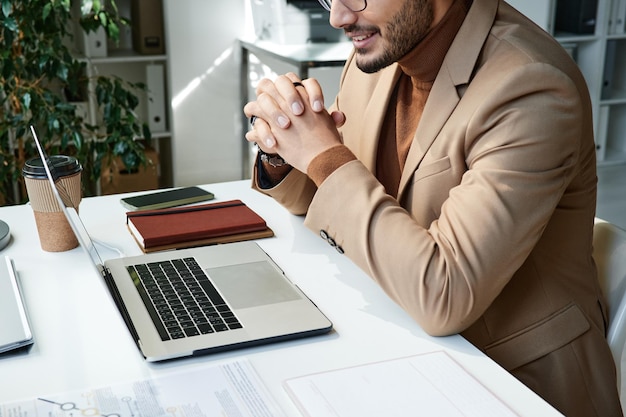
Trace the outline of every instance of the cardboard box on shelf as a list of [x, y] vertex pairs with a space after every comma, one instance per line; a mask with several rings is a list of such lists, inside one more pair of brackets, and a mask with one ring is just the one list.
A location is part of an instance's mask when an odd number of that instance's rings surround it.
[[131, 5], [131, 22], [133, 42], [133, 49], [140, 54], [164, 54], [165, 50], [164, 39], [164, 29], [162, 4], [162, 0], [132, 0]]
[[129, 192], [151, 190], [159, 188], [158, 168], [159, 160], [159, 156], [155, 149], [148, 148], [145, 152], [146, 158], [152, 162], [145, 166], [140, 166], [138, 170], [130, 172], [127, 170], [120, 158], [114, 159], [112, 163], [107, 166], [103, 166], [100, 183], [101, 187], [101, 193], [104, 195]]

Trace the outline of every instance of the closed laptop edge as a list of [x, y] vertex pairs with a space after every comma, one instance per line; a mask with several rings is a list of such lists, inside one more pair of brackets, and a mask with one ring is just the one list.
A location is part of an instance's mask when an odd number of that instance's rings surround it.
[[5, 257], [0, 266], [1, 270], [0, 275], [0, 354], [28, 348], [34, 343], [34, 340], [16, 272], [12, 261], [9, 257]]

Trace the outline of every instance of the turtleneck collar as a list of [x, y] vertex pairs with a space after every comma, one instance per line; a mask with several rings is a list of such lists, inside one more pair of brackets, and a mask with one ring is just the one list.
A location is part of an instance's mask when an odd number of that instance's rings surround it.
[[455, 0], [440, 22], [428, 32], [426, 36], [408, 53], [397, 62], [404, 73], [412, 78], [417, 86], [421, 83], [433, 83], [442, 64], [443, 60], [467, 13], [472, 3], [472, 0]]

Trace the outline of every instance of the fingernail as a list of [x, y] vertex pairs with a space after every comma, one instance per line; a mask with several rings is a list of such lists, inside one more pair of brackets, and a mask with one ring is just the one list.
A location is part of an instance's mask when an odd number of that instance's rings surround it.
[[296, 102], [292, 104], [292, 109], [293, 113], [298, 115], [302, 113], [303, 109], [302, 105], [298, 102]]
[[279, 116], [278, 121], [277, 121], [280, 127], [283, 128], [287, 127], [289, 123], [289, 119], [283, 116]]
[[315, 102], [314, 100], [313, 107], [314, 111], [321, 111], [324, 107], [321, 101], [317, 100]]
[[273, 138], [266, 138], [265, 141], [266, 146], [268, 147], [272, 147], [274, 146], [274, 142]]

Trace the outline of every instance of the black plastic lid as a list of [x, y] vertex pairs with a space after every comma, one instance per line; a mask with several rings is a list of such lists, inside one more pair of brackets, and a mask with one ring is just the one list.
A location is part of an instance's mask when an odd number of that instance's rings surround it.
[[[54, 155], [49, 157], [57, 175], [61, 177], [75, 174], [81, 171], [82, 167], [75, 157], [61, 155]], [[38, 179], [42, 178], [46, 178], [46, 173], [41, 158], [34, 158], [26, 161], [22, 171], [23, 176], [29, 178], [34, 178]]]

